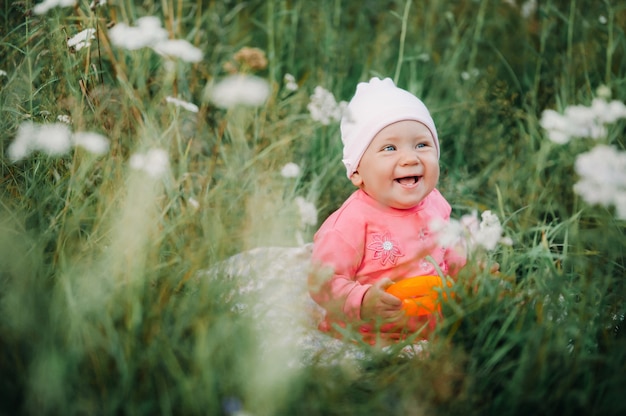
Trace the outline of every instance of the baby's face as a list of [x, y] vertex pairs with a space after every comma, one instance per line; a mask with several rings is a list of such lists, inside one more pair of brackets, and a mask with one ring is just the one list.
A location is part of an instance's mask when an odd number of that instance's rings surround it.
[[432, 133], [424, 124], [411, 120], [407, 120], [394, 123], [386, 127], [377, 134], [367, 148], [359, 164], [356, 172], [352, 175], [351, 179], [354, 185], [362, 189], [373, 198], [384, 205], [399, 209], [407, 209], [416, 206], [434, 189], [438, 182], [440, 172], [437, 151]]

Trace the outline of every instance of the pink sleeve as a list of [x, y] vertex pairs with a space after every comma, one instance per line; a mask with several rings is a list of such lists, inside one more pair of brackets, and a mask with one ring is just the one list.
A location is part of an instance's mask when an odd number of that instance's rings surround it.
[[[360, 313], [361, 305], [365, 292], [372, 286], [359, 283], [356, 279], [356, 272], [361, 262], [362, 254], [345, 240], [338, 231], [332, 229], [318, 233], [315, 237], [312, 257], [315, 269], [312, 274], [320, 276], [322, 281], [312, 285], [311, 280], [317, 280], [310, 277], [310, 292], [313, 299], [325, 309], [330, 316], [349, 321], [360, 320]], [[332, 273], [329, 278], [324, 272], [324, 268], [330, 268]]]

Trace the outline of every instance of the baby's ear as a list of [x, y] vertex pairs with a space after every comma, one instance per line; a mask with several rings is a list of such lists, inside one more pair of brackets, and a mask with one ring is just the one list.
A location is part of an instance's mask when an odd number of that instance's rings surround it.
[[363, 182], [362, 178], [358, 172], [359, 171], [355, 171], [351, 176], [350, 179], [354, 186], [355, 185], [357, 187], [362, 187], [360, 186], [364, 183]]

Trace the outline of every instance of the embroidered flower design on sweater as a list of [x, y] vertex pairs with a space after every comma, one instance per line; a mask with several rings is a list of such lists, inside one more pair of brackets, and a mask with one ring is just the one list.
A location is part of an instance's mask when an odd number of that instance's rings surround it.
[[398, 257], [404, 256], [399, 247], [397, 242], [387, 232], [383, 234], [377, 233], [372, 236], [374, 241], [367, 245], [367, 249], [374, 251], [374, 255], [373, 259], [380, 259], [382, 265], [384, 265], [388, 262], [395, 265]]

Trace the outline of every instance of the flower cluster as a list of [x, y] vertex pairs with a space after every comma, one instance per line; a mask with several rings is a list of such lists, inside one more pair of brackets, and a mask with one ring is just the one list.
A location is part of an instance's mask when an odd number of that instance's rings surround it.
[[197, 113], [199, 110], [198, 106], [194, 104], [174, 97], [170, 96], [166, 97], [166, 102], [170, 103], [178, 107], [181, 107], [191, 112]]
[[158, 148], [153, 148], [144, 153], [136, 153], [131, 156], [130, 161], [130, 167], [135, 170], [144, 172], [153, 178], [157, 179], [163, 176], [168, 171], [169, 165], [169, 155], [165, 150]]
[[310, 98], [310, 102], [307, 106], [313, 120], [317, 121], [324, 125], [328, 125], [334, 121], [340, 121], [346, 108], [348, 103], [344, 101], [338, 103], [332, 93], [320, 86], [316, 86], [314, 93]]
[[480, 74], [480, 72], [477, 68], [473, 68], [470, 70], [461, 72], [460, 76], [463, 81], [467, 81], [473, 78], [477, 78]]
[[39, 15], [47, 13], [51, 9], [57, 7], [71, 7], [76, 5], [77, 0], [44, 0], [44, 1], [34, 6], [33, 13]]
[[168, 39], [168, 33], [162, 26], [159, 18], [152, 16], [147, 16], [137, 19], [136, 26], [130, 26], [122, 22], [115, 25], [109, 31], [109, 36], [113, 45], [129, 50], [137, 50], [147, 47], [151, 48], [160, 55], [168, 57], [176, 57], [188, 62], [196, 63], [201, 61], [203, 57], [202, 51], [189, 43], [188, 41], [179, 39]]
[[578, 155], [575, 164], [575, 170], [581, 179], [574, 185], [574, 191], [582, 197], [589, 204], [599, 204], [605, 206], [615, 205], [618, 218], [626, 220], [626, 152], [618, 150], [611, 146], [603, 145], [598, 145], [588, 152]]
[[80, 32], [68, 40], [67, 41], [67, 45], [74, 50], [77, 51], [85, 47], [89, 47], [91, 44], [91, 40], [95, 39], [95, 34], [96, 30], [92, 28], [88, 28]]
[[216, 105], [221, 108], [228, 109], [240, 105], [256, 107], [262, 105], [267, 99], [270, 93], [270, 87], [267, 81], [257, 76], [240, 74], [236, 74], [228, 76], [209, 88], [209, 99]]
[[159, 18], [152, 16], [146, 16], [137, 19], [136, 26], [132, 27], [122, 22], [118, 23], [109, 30], [109, 36], [113, 44], [128, 50], [137, 50], [146, 47], [150, 47], [168, 39], [168, 33], [161, 25]]
[[482, 248], [488, 251], [492, 251], [496, 248], [498, 244], [508, 245], [512, 245], [512, 241], [510, 238], [503, 236], [503, 228], [498, 217], [489, 210], [485, 210], [481, 215], [481, 220], [479, 221], [476, 210], [470, 214], [462, 216], [460, 220], [451, 219], [448, 223], [436, 222], [430, 226], [437, 233], [439, 242], [444, 246], [453, 246], [457, 244], [461, 244], [465, 246], [470, 253]]
[[286, 73], [284, 76], [285, 89], [292, 92], [298, 90], [298, 85], [295, 78], [292, 74]]
[[189, 62], [196, 63], [201, 61], [203, 57], [203, 52], [198, 48], [187, 41], [182, 39], [168, 39], [168, 40], [160, 42], [153, 46], [152, 49], [160, 55], [167, 57], [172, 57], [179, 58], [184, 61]]
[[300, 167], [296, 164], [292, 162], [290, 162], [283, 166], [281, 170], [281, 175], [286, 178], [295, 178], [299, 176], [300, 174]]
[[[617, 218], [626, 219], [626, 152], [620, 151], [611, 146], [600, 144], [590, 151], [578, 155], [575, 162], [575, 169], [580, 179], [574, 186], [574, 191], [590, 204], [599, 204], [607, 207], [612, 205], [616, 207]], [[567, 107], [562, 115], [552, 110], [546, 110], [542, 113], [541, 126], [547, 130], [549, 139], [556, 143], [563, 144], [568, 142], [572, 138], [588, 137], [596, 140], [606, 138], [607, 134], [606, 126], [626, 117], [626, 106], [623, 102], [615, 100], [609, 101], [610, 91], [607, 87], [601, 86], [597, 91], [599, 98], [595, 98], [590, 106], [576, 105]]]
[[63, 123], [55, 123], [43, 125], [37, 124], [29, 121], [21, 124], [18, 129], [16, 137], [9, 147], [8, 152], [9, 158], [15, 162], [25, 158], [35, 151], [39, 151], [51, 156], [60, 156], [69, 152], [72, 147], [81, 147], [92, 153], [99, 155], [107, 152], [109, 147], [109, 139], [97, 133], [87, 132], [78, 132], [73, 134], [67, 124]]
[[58, 121], [68, 125], [72, 124], [72, 121], [70, 116], [69, 115], [61, 114], [62, 115], [58, 115], [57, 118]]
[[582, 138], [586, 137], [598, 140], [607, 136], [606, 125], [613, 123], [622, 118], [626, 118], [626, 105], [620, 101], [614, 100], [610, 102], [602, 98], [597, 98], [592, 101], [591, 106], [578, 105], [570, 106], [565, 109], [563, 115], [554, 110], [548, 109], [543, 111], [540, 122], [541, 126], [548, 132], [549, 139], [555, 143], [562, 144], [569, 142], [571, 138]]

